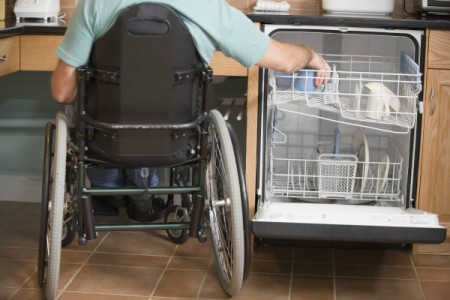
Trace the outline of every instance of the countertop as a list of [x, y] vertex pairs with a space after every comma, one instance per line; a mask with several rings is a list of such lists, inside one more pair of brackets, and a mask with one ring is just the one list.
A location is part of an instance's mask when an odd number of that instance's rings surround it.
[[[267, 24], [280, 24], [330, 26], [339, 26], [358, 27], [381, 28], [416, 29], [450, 29], [450, 15], [438, 15], [398, 14], [390, 16], [364, 15], [344, 15], [320, 13], [315, 14], [310, 12], [302, 14], [282, 14], [270, 12], [266, 13], [258, 13], [251, 11], [247, 11], [246, 14], [252, 21]], [[67, 22], [63, 20], [54, 22], [18, 22], [14, 19], [9, 20], [0, 21], [0, 38], [13, 35], [22, 34], [34, 34], [63, 35], [67, 27]]]

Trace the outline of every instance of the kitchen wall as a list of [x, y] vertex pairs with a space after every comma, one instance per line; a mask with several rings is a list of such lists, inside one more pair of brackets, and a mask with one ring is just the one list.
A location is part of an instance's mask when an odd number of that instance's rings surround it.
[[[295, 13], [297, 11], [301, 11], [305, 12], [309, 11], [316, 12], [321, 9], [321, 0], [287, 0], [291, 5], [291, 13]], [[258, 0], [227, 0], [230, 4], [240, 9], [247, 10], [251, 10], [254, 6]], [[60, 0], [61, 6], [61, 10], [65, 12], [67, 17], [70, 18], [73, 12], [74, 8], [79, 0]], [[404, 1], [406, 1], [406, 6], [408, 11], [413, 11], [414, 0], [399, 0], [395, 0], [395, 9], [394, 13], [403, 13], [403, 5]], [[6, 0], [6, 14], [10, 17], [14, 17], [10, 4], [15, 3], [15, 0]]]

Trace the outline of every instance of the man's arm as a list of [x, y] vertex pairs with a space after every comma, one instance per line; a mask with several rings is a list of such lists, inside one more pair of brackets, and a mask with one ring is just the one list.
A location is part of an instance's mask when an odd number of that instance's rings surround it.
[[282, 43], [272, 39], [267, 50], [262, 57], [257, 63], [258, 66], [286, 73], [295, 72], [307, 66], [309, 66], [317, 70], [315, 83], [316, 87], [322, 86], [330, 76], [331, 68], [325, 60], [312, 49], [306, 46], [286, 43]]
[[76, 69], [70, 65], [59, 59], [56, 67], [52, 75], [51, 80], [51, 89], [53, 98], [59, 103], [64, 104], [70, 104], [75, 102], [76, 98], [77, 89], [76, 74]]

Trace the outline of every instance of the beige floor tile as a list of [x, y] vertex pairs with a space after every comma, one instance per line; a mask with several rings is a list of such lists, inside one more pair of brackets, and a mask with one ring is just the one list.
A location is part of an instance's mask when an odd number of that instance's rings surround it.
[[37, 289], [21, 289], [16, 293], [15, 293], [13, 297], [8, 300], [42, 300], [43, 298], [43, 293], [41, 290]]
[[168, 256], [173, 255], [176, 245], [167, 240], [168, 239], [164, 235], [152, 232], [111, 232], [106, 238], [97, 251], [103, 252], [116, 253], [140, 254], [147, 255], [151, 255]]
[[195, 298], [199, 290], [200, 285], [205, 277], [206, 273], [205, 271], [177, 270], [167, 270], [164, 274], [158, 286], [155, 291], [154, 295], [160, 297], [178, 297]]
[[403, 250], [390, 250], [368, 249], [334, 249], [335, 264], [345, 264], [368, 265], [381, 265], [400, 266], [404, 266], [408, 267], [412, 266], [412, 264], [409, 251]]
[[163, 269], [165, 268], [169, 260], [169, 256], [158, 256], [138, 255], [120, 254], [100, 253], [96, 253], [89, 259], [88, 264], [103, 265], [117, 266], [140, 267]]
[[254, 244], [253, 260], [263, 260], [284, 261], [292, 261], [294, 248], [287, 246], [281, 246], [261, 244]]
[[71, 292], [65, 292], [57, 299], [60, 300], [148, 300], [148, 297], [132, 296], [128, 295], [124, 296], [108, 294], [83, 293]]
[[305, 263], [295, 263], [294, 266], [294, 274], [298, 275], [313, 276], [333, 276], [333, 265], [331, 264], [327, 264]]
[[289, 274], [291, 273], [292, 265], [290, 262], [282, 262], [272, 261], [252, 260], [251, 265], [251, 272], [260, 273], [272, 273], [285, 274]]
[[28, 260], [37, 261], [38, 251], [38, 249], [32, 248], [20, 248], [4, 247], [0, 247], [0, 259], [11, 260]]
[[414, 263], [415, 267], [429, 267], [446, 268], [450, 268], [450, 256], [442, 255], [421, 255], [415, 256], [416, 255], [412, 256]]
[[87, 241], [87, 245], [79, 245], [78, 243], [78, 239], [76, 236], [75, 238], [71, 244], [63, 248], [64, 250], [83, 251], [92, 251], [96, 249], [99, 245], [105, 239], [108, 234], [107, 232], [98, 232], [97, 234], [97, 238], [92, 240]]
[[4, 225], [0, 230], [0, 246], [9, 247], [23, 247], [36, 248], [38, 247], [39, 225], [39, 217], [16, 217], [10, 222]]
[[396, 267], [381, 265], [377, 265], [373, 266], [367, 265], [362, 266], [360, 265], [339, 265], [339, 264], [335, 266], [336, 276], [345, 277], [363, 277], [367, 278], [404, 279], [417, 279], [416, 274], [413, 267]]
[[204, 243], [200, 243], [196, 238], [192, 238], [188, 240], [185, 244], [181, 245], [178, 246], [175, 252], [174, 256], [187, 257], [208, 258], [212, 257], [213, 252], [210, 237], [208, 237], [208, 240]]
[[415, 280], [403, 280], [381, 279], [344, 278], [336, 278], [336, 300], [362, 300], [360, 299], [369, 300], [391, 299], [400, 300], [423, 300], [424, 298], [419, 282]]
[[0, 216], [15, 216], [22, 212], [29, 204], [30, 203], [21, 202], [1, 201], [0, 202]]
[[151, 269], [147, 268], [121, 267], [86, 265], [81, 270], [66, 289], [67, 291], [82, 292], [113, 294], [125, 296], [125, 295], [140, 296], [149, 296], [152, 292], [157, 282], [161, 275], [162, 270]]
[[230, 297], [225, 293], [220, 284], [220, 281], [217, 273], [215, 272], [208, 272], [205, 280], [201, 289], [199, 296], [200, 299], [229, 299]]
[[27, 203], [27, 204], [18, 214], [18, 216], [35, 216], [40, 217], [41, 213], [41, 203]]
[[0, 286], [7, 287], [18, 287], [22, 285], [35, 271], [37, 267], [36, 262], [32, 261], [6, 261], [0, 260], [0, 270], [3, 270], [0, 273]]
[[18, 289], [16, 288], [11, 288], [5, 287], [1, 285], [1, 280], [0, 283], [0, 299], [3, 300], [9, 299], [9, 297]]
[[450, 286], [448, 282], [439, 282], [427, 281], [423, 281], [421, 282], [426, 298], [426, 300], [448, 300], [450, 297]]
[[290, 276], [286, 275], [265, 274], [261, 274], [251, 273], [249, 277], [243, 286], [240, 293], [238, 295], [233, 297], [233, 300], [249, 299], [268, 300], [284, 300], [288, 299], [290, 282]]
[[[61, 290], [65, 287], [78, 271], [81, 269], [82, 265], [78, 264], [62, 263], [60, 266], [60, 274], [59, 278], [58, 289]], [[38, 278], [37, 272], [35, 272], [25, 283], [22, 288], [31, 289], [39, 289]]]
[[330, 300], [334, 299], [333, 284], [333, 277], [314, 277], [298, 276], [294, 276], [292, 281], [291, 300]]
[[[419, 279], [421, 280], [428, 281], [445, 281], [450, 284], [450, 269], [446, 268], [416, 268], [417, 271], [419, 275]], [[449, 300], [450, 298], [450, 293], [449, 295]]]
[[173, 257], [168, 267], [169, 269], [176, 270], [176, 269], [181, 270], [208, 270], [209, 267], [211, 263], [211, 259], [209, 258], [202, 258], [182, 257]]
[[295, 262], [300, 262], [321, 263], [330, 263], [332, 262], [333, 250], [329, 248], [295, 248], [295, 256], [294, 258]]
[[72, 263], [77, 263], [79, 264], [87, 262], [87, 261], [92, 254], [92, 252], [90, 251], [84, 251], [66, 250], [64, 247], [61, 253], [61, 262]]

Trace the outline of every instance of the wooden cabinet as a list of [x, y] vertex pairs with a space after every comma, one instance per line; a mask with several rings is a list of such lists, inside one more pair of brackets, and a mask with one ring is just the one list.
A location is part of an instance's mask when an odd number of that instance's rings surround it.
[[0, 39], [0, 76], [15, 72], [20, 69], [20, 57], [19, 53], [20, 45], [20, 41], [18, 36], [11, 37]]
[[53, 36], [31, 35], [24, 35], [20, 37], [20, 41], [21, 49], [20, 54], [21, 60], [20, 69], [24, 71], [51, 71], [55, 69], [58, 57], [55, 54], [55, 50], [62, 40], [63, 36]]
[[441, 254], [450, 255], [450, 53], [448, 49], [448, 40], [450, 40], [450, 31], [440, 31], [430, 30], [427, 35], [427, 52], [425, 73], [424, 108], [422, 116], [422, 125], [419, 167], [418, 194], [418, 208], [427, 211], [438, 214], [440, 222], [448, 228], [447, 239], [442, 245], [420, 245], [416, 247], [416, 254]]

